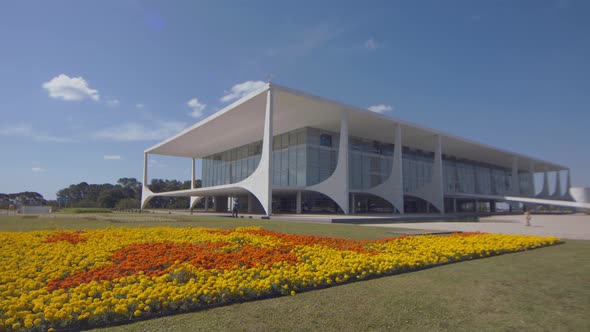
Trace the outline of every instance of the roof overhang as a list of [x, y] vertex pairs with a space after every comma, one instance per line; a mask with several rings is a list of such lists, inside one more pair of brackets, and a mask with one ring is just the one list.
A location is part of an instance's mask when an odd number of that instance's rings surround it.
[[[535, 172], [564, 170], [569, 168], [563, 166], [483, 144], [356, 107], [344, 104], [274, 84], [272, 84], [274, 102], [273, 107], [273, 136], [304, 127], [312, 127], [335, 132], [340, 131], [340, 114], [344, 111], [349, 111], [349, 135], [393, 144], [395, 124], [401, 124], [403, 146], [426, 151], [434, 151], [436, 135], [441, 135], [442, 141], [443, 153], [450, 156], [510, 168], [516, 156], [518, 160], [519, 170], [526, 171], [533, 165]], [[267, 90], [272, 87], [268, 84], [259, 90], [239, 100], [172, 137], [145, 150], [146, 153], [181, 157], [200, 158], [257, 141], [262, 139]]]

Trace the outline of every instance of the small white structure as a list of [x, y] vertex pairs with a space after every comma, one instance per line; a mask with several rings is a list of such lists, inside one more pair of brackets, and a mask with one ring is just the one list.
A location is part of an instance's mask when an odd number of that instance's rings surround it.
[[52, 210], [51, 206], [30, 206], [22, 205], [17, 207], [17, 210], [19, 214], [41, 214], [50, 213], [53, 211]]

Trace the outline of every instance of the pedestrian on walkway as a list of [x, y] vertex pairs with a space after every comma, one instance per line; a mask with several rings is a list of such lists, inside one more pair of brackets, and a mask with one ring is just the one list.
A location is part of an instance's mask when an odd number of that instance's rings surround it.
[[239, 206], [239, 200], [236, 196], [236, 198], [234, 198], [233, 202], [232, 217], [235, 218], [239, 218], [238, 214]]
[[525, 219], [525, 225], [527, 226], [531, 226], [530, 219], [531, 221], [531, 215], [529, 211], [527, 211], [524, 213]]

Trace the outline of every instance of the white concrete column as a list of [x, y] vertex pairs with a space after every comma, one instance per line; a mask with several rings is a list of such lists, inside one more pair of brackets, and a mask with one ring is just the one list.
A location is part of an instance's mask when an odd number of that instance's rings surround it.
[[302, 204], [301, 199], [302, 201], [301, 192], [302, 191], [297, 191], [296, 196], [296, 212], [297, 214], [301, 214], [302, 213], [302, 209], [301, 204]]
[[148, 153], [144, 153], [144, 159], [143, 178], [142, 189], [141, 200], [140, 209], [144, 209], [149, 201], [153, 196], [153, 192], [149, 189], [148, 184]]
[[571, 186], [571, 180], [570, 169], [567, 169], [566, 186], [564, 196], [569, 197], [570, 197], [570, 193], [569, 193]]
[[192, 163], [191, 180], [191, 189], [195, 189], [195, 158], [192, 158]]
[[332, 175], [325, 180], [315, 185], [310, 186], [306, 189], [319, 192], [329, 197], [343, 210], [344, 214], [349, 214], [349, 173], [348, 169], [349, 155], [348, 115], [348, 111], [343, 110], [341, 114], [341, 123], [338, 158], [337, 165]]
[[530, 197], [534, 197], [535, 195], [535, 180], [534, 173], [535, 175], [534, 163], [531, 162], [529, 166], [529, 184], [528, 193]]
[[271, 177], [273, 134], [273, 113], [274, 103], [273, 99], [274, 93], [270, 83], [268, 83], [268, 88], [266, 92], [266, 106], [265, 110], [261, 157], [257, 167], [251, 175], [242, 181], [235, 184], [247, 190], [259, 200], [265, 212], [266, 216], [272, 215], [272, 182]]
[[398, 209], [399, 213], [404, 214], [403, 175], [403, 164], [402, 153], [403, 155], [402, 132], [401, 126], [398, 122], [395, 127], [394, 136], [394, 147], [393, 160], [390, 172], [390, 176], [382, 183], [365, 191], [366, 192], [383, 198], [393, 205], [394, 207]]
[[549, 167], [545, 166], [545, 170], [543, 176], [543, 184], [542, 189], [539, 195], [541, 197], [548, 197], [550, 193], [549, 192], [548, 170], [548, 168]]
[[556, 196], [554, 197], [558, 198], [562, 196], [560, 179], [561, 175], [561, 173], [560, 171], [556, 171], [555, 174], [556, 177], [555, 182], [555, 190], [553, 196]]

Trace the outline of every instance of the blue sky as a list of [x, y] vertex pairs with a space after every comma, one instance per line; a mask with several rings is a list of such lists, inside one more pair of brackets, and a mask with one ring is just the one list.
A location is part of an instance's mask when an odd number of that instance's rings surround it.
[[[0, 192], [38, 191], [48, 198], [55, 198], [55, 191], [77, 182], [112, 183], [122, 177], [142, 178], [143, 150], [218, 110], [269, 75], [279, 84], [362, 107], [372, 106], [388, 115], [492, 145], [571, 167], [573, 186], [590, 186], [590, 155], [588, 151], [590, 115], [590, 2], [582, 0], [406, 1], [231, 1], [9, 1], [0, 1]], [[153, 156], [150, 177], [190, 180], [190, 160]]]

